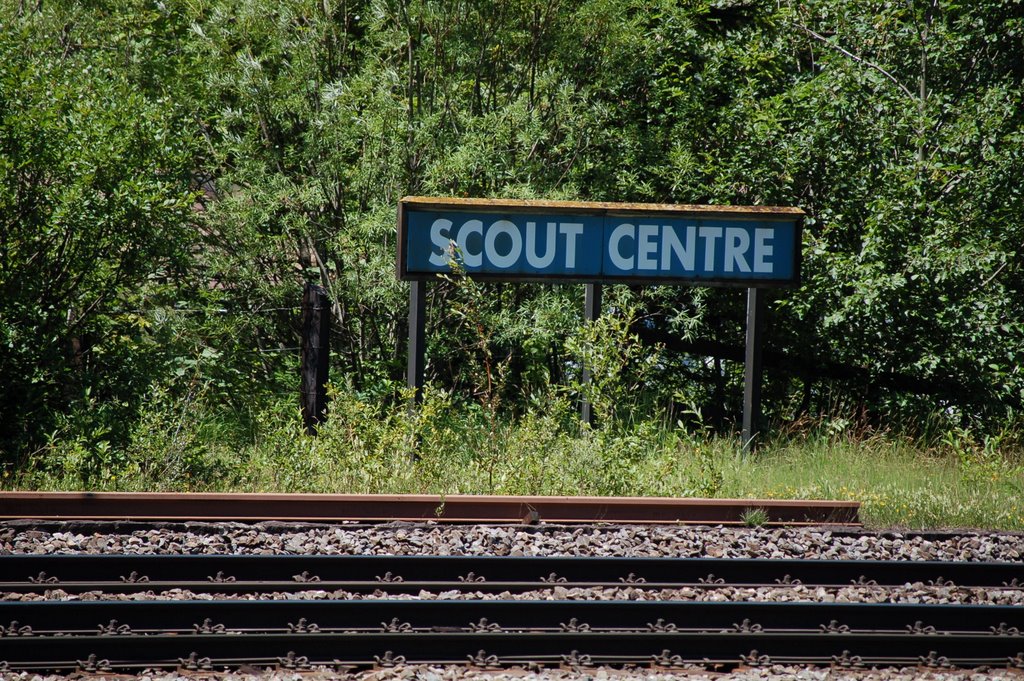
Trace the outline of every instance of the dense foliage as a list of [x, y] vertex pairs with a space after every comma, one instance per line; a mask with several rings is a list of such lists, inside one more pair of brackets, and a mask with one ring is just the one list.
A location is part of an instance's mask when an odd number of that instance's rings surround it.
[[[802, 286], [772, 294], [765, 402], [776, 425], [823, 412], [916, 431], [996, 433], [1018, 425], [1024, 400], [1024, 198], [1019, 177], [1024, 164], [1024, 4], [1019, 0], [856, 2], [841, 0], [180, 0], [9, 1], [0, 6], [0, 461], [10, 471], [56, 467], [88, 483], [132, 465], [163, 475], [215, 475], [205, 443], [258, 441], [274, 419], [293, 419], [297, 393], [298, 302], [306, 280], [327, 287], [334, 304], [332, 376], [338, 408], [401, 404], [407, 293], [394, 276], [396, 202], [405, 194], [799, 206], [807, 212]], [[581, 360], [596, 368], [593, 396], [607, 428], [657, 421], [728, 431], [740, 407], [743, 294], [735, 289], [613, 287], [606, 295], [606, 316], [596, 328], [581, 328], [582, 287], [484, 285], [454, 279], [430, 286], [427, 378], [491, 420], [533, 417], [577, 396]], [[158, 441], [163, 463], [145, 462]]]

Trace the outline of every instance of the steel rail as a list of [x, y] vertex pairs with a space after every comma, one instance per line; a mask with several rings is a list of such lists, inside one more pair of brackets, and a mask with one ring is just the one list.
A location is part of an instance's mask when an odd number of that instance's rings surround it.
[[786, 586], [898, 586], [906, 584], [1017, 589], [1024, 588], [1024, 562], [883, 561], [855, 560], [668, 558], [443, 556], [165, 555], [19, 554], [0, 557], [0, 592], [29, 593], [58, 588], [70, 594], [91, 591], [122, 593], [185, 589], [195, 592], [235, 594], [316, 590], [370, 593], [378, 590], [396, 594], [429, 591], [467, 590], [497, 593], [559, 588], [602, 588], [634, 586], [649, 589]]
[[950, 633], [939, 635], [876, 633], [829, 634], [796, 632], [646, 632], [501, 632], [295, 633], [281, 634], [109, 635], [0, 638], [0, 659], [7, 670], [73, 669], [92, 671], [123, 667], [212, 667], [214, 659], [238, 664], [326, 665], [389, 666], [398, 663], [463, 664], [493, 667], [514, 664], [660, 664], [754, 664], [791, 663], [857, 666], [892, 664], [943, 666], [964, 666], [981, 658], [1012, 666], [1024, 665], [1024, 644], [1015, 636]]
[[261, 494], [69, 492], [0, 492], [0, 519], [70, 520], [74, 519], [170, 521], [195, 520], [222, 521], [256, 521], [279, 520], [310, 522], [377, 521], [429, 521], [461, 523], [606, 523], [743, 524], [749, 512], [758, 508], [766, 514], [768, 525], [817, 525], [858, 526], [859, 502], [830, 501], [668, 498], [654, 497], [581, 497], [436, 495]]
[[1013, 606], [951, 604], [768, 602], [475, 600], [323, 600], [313, 601], [220, 599], [209, 601], [52, 601], [0, 602], [0, 621], [6, 638], [89, 636], [116, 636], [133, 634], [368, 633], [526, 633], [535, 632], [620, 633], [729, 633], [874, 634], [941, 636], [971, 634], [1010, 639], [1024, 646], [1024, 608]]

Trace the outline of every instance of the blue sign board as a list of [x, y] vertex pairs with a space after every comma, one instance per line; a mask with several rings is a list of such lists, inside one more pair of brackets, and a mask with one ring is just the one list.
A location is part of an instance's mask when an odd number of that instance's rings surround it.
[[503, 201], [458, 199], [406, 198], [399, 205], [399, 276], [403, 279], [423, 279], [450, 272], [454, 261], [470, 276], [500, 280], [552, 280], [727, 284], [770, 287], [798, 282], [802, 210], [787, 208]]

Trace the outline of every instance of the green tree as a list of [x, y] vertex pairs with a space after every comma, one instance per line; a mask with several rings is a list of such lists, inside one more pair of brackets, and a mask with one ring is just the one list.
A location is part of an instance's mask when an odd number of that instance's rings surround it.
[[[806, 209], [803, 281], [798, 289], [776, 292], [770, 305], [767, 400], [778, 420], [833, 409], [841, 401], [880, 422], [939, 414], [957, 425], [993, 425], [1018, 416], [1024, 399], [1021, 253], [1024, 246], [1024, 209], [1018, 175], [1024, 152], [1024, 5], [1014, 0], [916, 0], [896, 3], [754, 0], [163, 0], [97, 0], [93, 2], [6, 3], [0, 10], [0, 316], [0, 430], [8, 462], [21, 461], [57, 428], [89, 449], [130, 441], [144, 394], [196, 403], [235, 421], [294, 399], [299, 296], [305, 280], [316, 280], [332, 293], [335, 386], [376, 402], [397, 399], [404, 361], [407, 289], [394, 278], [395, 206], [403, 194], [715, 204], [783, 204]], [[427, 379], [466, 396], [479, 389], [482, 362], [503, 368], [500, 393], [487, 401], [513, 416], [531, 409], [555, 386], [572, 384], [581, 360], [573, 352], [583, 302], [580, 286], [461, 285], [454, 280], [431, 285]], [[625, 335], [659, 347], [657, 361], [617, 368], [621, 385], [637, 386], [636, 411], [694, 411], [727, 430], [739, 411], [744, 296], [737, 290], [676, 287], [616, 288], [605, 297], [609, 316], [631, 311]], [[147, 433], [164, 423], [149, 414]]]
[[168, 17], [139, 3], [123, 3], [118, 12], [101, 4], [87, 8], [75, 3], [41, 3], [36, 11], [6, 3], [0, 11], [0, 207], [0, 442], [6, 464], [23, 463], [29, 446], [40, 443], [59, 415], [78, 403], [94, 443], [109, 441], [108, 433], [131, 420], [153, 368], [162, 358], [138, 309], [172, 283], [185, 265], [192, 239], [190, 214], [193, 197], [192, 137], [182, 124], [188, 113], [176, 107], [173, 90], [162, 83], [176, 68], [174, 52], [175, 27]]

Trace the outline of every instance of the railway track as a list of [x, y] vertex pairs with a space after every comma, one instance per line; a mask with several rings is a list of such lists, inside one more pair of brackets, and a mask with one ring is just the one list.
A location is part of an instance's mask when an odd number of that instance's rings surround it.
[[29, 593], [56, 588], [68, 593], [135, 593], [179, 589], [199, 593], [248, 594], [303, 591], [311, 589], [357, 593], [384, 592], [398, 594], [473, 590], [486, 593], [523, 592], [554, 587], [591, 589], [636, 586], [652, 590], [658, 589], [781, 586], [896, 586], [912, 583], [937, 586], [984, 587], [1024, 589], [1024, 562], [990, 562], [675, 558], [499, 557], [487, 556], [273, 556], [237, 555], [119, 555], [55, 554], [6, 556], [0, 559], [0, 592]]
[[710, 667], [787, 663], [850, 666], [899, 665], [953, 666], [1024, 666], [1024, 609], [1003, 606], [769, 603], [477, 601], [402, 601], [375, 602], [219, 601], [24, 603], [0, 603], [4, 620], [15, 617], [0, 640], [0, 658], [10, 670], [96, 671], [163, 667], [208, 668], [254, 664], [306, 667], [316, 665], [367, 667], [411, 663], [468, 664], [485, 667], [527, 664], [586, 666], [610, 664], [679, 667], [694, 664]]
[[0, 519], [183, 521], [295, 521], [312, 522], [379, 521], [430, 521], [448, 523], [641, 523], [742, 525], [752, 509], [762, 511], [767, 525], [812, 525], [859, 526], [859, 502], [842, 501], [695, 499], [632, 497], [556, 497], [532, 496], [422, 495], [271, 494], [177, 493], [0, 492]]
[[[0, 517], [40, 519], [10, 546], [45, 552], [0, 555], [0, 671], [96, 674], [161, 669], [203, 672], [252, 666], [296, 670], [326, 666], [342, 671], [419, 664], [453, 664], [484, 669], [542, 666], [589, 670], [598, 666], [689, 671], [695, 667], [712, 671], [780, 664], [849, 667], [897, 666], [1024, 669], [1024, 607], [991, 603], [1019, 603], [1024, 586], [1024, 565], [1004, 542], [957, 545], [955, 557], [970, 548], [977, 561], [698, 558], [573, 556], [576, 534], [587, 544], [620, 534], [613, 521], [663, 523], [708, 522], [711, 505], [682, 521], [682, 506], [655, 500], [590, 500], [579, 506], [563, 499], [545, 500], [547, 507], [522, 498], [476, 499], [406, 498], [385, 513], [382, 499], [228, 495], [51, 495], [6, 493], [0, 496]], [[343, 520], [347, 523], [329, 531], [309, 528], [309, 541], [259, 543], [259, 529], [244, 530], [245, 545], [266, 550], [310, 551], [285, 555], [204, 553], [206, 544], [175, 541], [176, 550], [195, 554], [61, 553], [71, 526], [100, 540], [106, 527], [132, 526], [197, 519], [208, 529], [228, 519], [319, 523]], [[419, 532], [437, 522], [513, 523], [525, 550], [534, 536], [552, 556], [371, 555], [382, 547], [405, 552], [399, 536], [415, 536], [417, 551], [432, 537]], [[839, 534], [855, 534], [856, 505], [810, 510], [794, 502], [768, 519], [798, 525], [821, 513], [822, 522], [851, 521]], [[339, 532], [374, 537], [383, 544], [339, 541], [333, 549], [359, 545], [366, 555], [315, 555], [320, 539]], [[701, 528], [681, 530], [701, 538], [685, 550], [703, 553], [705, 537], [720, 552], [746, 530]], [[485, 543], [502, 529], [456, 528], [446, 541]], [[382, 521], [427, 517], [431, 525], [373, 525]], [[675, 529], [644, 530], [642, 542], [659, 542]], [[556, 523], [600, 522], [605, 528], [562, 530]], [[741, 522], [739, 501], [728, 512], [733, 524]], [[1004, 555], [1014, 562], [987, 561], [988, 555]], [[846, 598], [881, 602], [834, 602], [840, 593]], [[926, 544], [907, 542], [923, 552]]]
[[[507, 591], [614, 585], [657, 589], [684, 586], [716, 588], [726, 585], [871, 585], [879, 589], [908, 582], [1009, 589], [1024, 589], [1024, 563], [693, 559], [322, 556], [130, 556], [49, 555], [0, 558], [0, 589], [9, 594], [58, 590], [65, 593], [153, 592], [173, 588], [222, 594], [213, 600], [7, 600], [0, 602], [0, 665], [12, 670], [90, 672], [152, 668], [214, 669], [248, 664], [298, 669], [321, 665], [358, 668], [409, 663], [460, 664], [486, 668], [532, 664], [586, 668], [599, 665], [681, 668], [694, 665], [717, 671], [742, 665], [803, 664], [849, 667], [891, 665], [1024, 667], [1024, 607], [991, 605], [878, 603], [514, 600], [425, 600], [408, 596], [409, 592]], [[240, 594], [332, 588], [396, 597], [370, 600], [240, 600]]]

